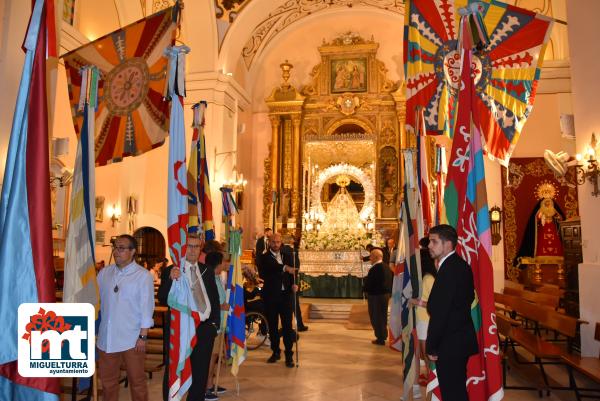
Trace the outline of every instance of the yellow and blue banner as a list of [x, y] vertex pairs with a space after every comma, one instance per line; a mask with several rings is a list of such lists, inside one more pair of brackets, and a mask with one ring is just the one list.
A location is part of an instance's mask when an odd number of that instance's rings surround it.
[[231, 371], [234, 376], [237, 376], [240, 366], [246, 358], [245, 327], [245, 313], [244, 300], [243, 277], [241, 269], [241, 252], [242, 234], [241, 230], [231, 230], [229, 233], [229, 252], [231, 256], [231, 267], [228, 274], [228, 281], [230, 313], [229, 312], [227, 323], [228, 358], [232, 364]]
[[85, 90], [80, 91], [82, 99], [79, 104], [83, 104], [83, 123], [78, 144], [72, 184], [69, 223], [65, 251], [63, 302], [72, 303], [89, 303], [95, 306], [97, 318], [99, 307], [99, 291], [96, 279], [95, 258], [95, 173], [94, 142], [93, 138], [95, 122], [93, 115], [97, 104], [97, 91], [99, 76], [99, 70], [95, 67], [84, 67], [81, 71], [82, 79], [85, 83]]
[[206, 147], [204, 131], [205, 125], [205, 112], [208, 105], [204, 100], [192, 106], [193, 114], [193, 132], [188, 170], [189, 228], [190, 232], [197, 232], [204, 233], [205, 240], [211, 240], [215, 238], [215, 231], [212, 210], [212, 205], [208, 165], [206, 155]]

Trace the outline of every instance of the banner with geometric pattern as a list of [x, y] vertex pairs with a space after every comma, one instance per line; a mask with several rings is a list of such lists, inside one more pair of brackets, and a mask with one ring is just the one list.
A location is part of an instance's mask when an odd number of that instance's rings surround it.
[[475, 87], [474, 111], [481, 116], [482, 143], [489, 157], [497, 160], [506, 167], [522, 129], [532, 109], [545, 50], [550, 34], [552, 22], [549, 18], [524, 9], [493, 0], [407, 0], [405, 23], [404, 58], [406, 79], [406, 124], [410, 128], [415, 126], [416, 110], [421, 107], [424, 111], [427, 133], [432, 134], [444, 134], [452, 138], [454, 134], [457, 98], [460, 78], [461, 56], [458, 48], [459, 34], [460, 8], [477, 9], [481, 23], [478, 27], [490, 40], [486, 43], [481, 43], [474, 52], [471, 66]]
[[127, 156], [136, 156], [162, 145], [168, 133], [169, 121], [169, 103], [165, 98], [167, 59], [163, 53], [168, 46], [174, 44], [179, 7], [175, 6], [153, 15], [103, 37], [63, 56], [67, 76], [72, 114], [77, 137], [82, 130], [83, 116], [79, 103], [82, 80], [79, 72], [82, 67], [94, 65], [99, 69], [101, 78], [98, 88], [99, 103], [95, 115], [95, 165], [100, 166], [120, 161]]

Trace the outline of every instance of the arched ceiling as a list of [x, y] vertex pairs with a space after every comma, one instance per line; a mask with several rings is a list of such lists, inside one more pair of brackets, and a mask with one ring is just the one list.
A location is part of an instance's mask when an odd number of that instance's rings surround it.
[[[308, 17], [312, 17], [335, 10], [353, 10], [358, 13], [362, 10], [375, 10], [400, 16], [404, 15], [404, 5], [402, 0], [323, 0], [319, 1], [311, 0], [242, 0], [238, 1], [222, 0], [216, 0], [217, 22], [219, 34], [219, 64], [226, 71], [233, 71], [241, 57], [245, 68], [249, 71], [257, 58], [278, 35], [289, 27]], [[224, 6], [236, 3], [238, 7], [228, 8]]]

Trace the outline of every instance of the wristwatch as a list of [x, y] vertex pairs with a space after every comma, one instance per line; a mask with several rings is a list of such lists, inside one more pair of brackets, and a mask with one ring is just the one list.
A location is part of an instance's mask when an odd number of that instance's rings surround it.
[[139, 335], [139, 336], [138, 338], [144, 341], [146, 341], [148, 337], [146, 336], [148, 335]]

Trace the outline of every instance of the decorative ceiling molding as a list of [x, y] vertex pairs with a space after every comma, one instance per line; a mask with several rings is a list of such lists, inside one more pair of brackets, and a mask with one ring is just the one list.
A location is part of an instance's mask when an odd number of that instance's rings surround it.
[[242, 51], [242, 56], [248, 71], [257, 54], [264, 49], [271, 40], [279, 33], [292, 24], [307, 16], [312, 15], [318, 12], [332, 9], [351, 8], [355, 6], [369, 7], [389, 11], [397, 14], [404, 15], [404, 4], [403, 0], [325, 0], [318, 1], [309, 0], [288, 0], [287, 2], [273, 11], [261, 22], [254, 29], [250, 37], [246, 43]]
[[233, 22], [243, 7], [252, 0], [215, 0], [215, 15], [217, 19], [228, 22], [229, 24], [233, 23]]

